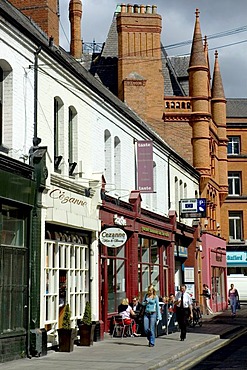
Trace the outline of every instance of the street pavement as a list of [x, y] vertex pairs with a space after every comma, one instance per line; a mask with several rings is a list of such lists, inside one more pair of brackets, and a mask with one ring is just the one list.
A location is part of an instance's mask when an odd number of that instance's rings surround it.
[[143, 337], [112, 338], [107, 335], [103, 341], [98, 342], [94, 342], [93, 346], [87, 347], [74, 346], [74, 351], [69, 353], [65, 353], [48, 350], [47, 356], [39, 357], [27, 358], [0, 364], [0, 370], [19, 370], [23, 369], [48, 370], [54, 370], [58, 369], [67, 370], [77, 370], [82, 368], [88, 370], [103, 369], [112, 370], [140, 369], [144, 370], [165, 369], [188, 369], [200, 361], [206, 356], [226, 344], [235, 337], [247, 330], [247, 305], [242, 305], [241, 310], [238, 311], [236, 318], [231, 318], [229, 310], [213, 315], [204, 315], [202, 327], [196, 327], [188, 329], [187, 339], [183, 342], [180, 341], [178, 332], [158, 337], [153, 348], [148, 347], [147, 339]]

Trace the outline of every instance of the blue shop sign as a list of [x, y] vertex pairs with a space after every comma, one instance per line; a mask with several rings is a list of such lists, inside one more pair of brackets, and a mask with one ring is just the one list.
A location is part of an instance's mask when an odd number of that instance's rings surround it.
[[226, 253], [227, 262], [227, 266], [238, 266], [242, 265], [247, 266], [247, 252], [245, 251], [242, 252], [238, 251], [230, 251]]

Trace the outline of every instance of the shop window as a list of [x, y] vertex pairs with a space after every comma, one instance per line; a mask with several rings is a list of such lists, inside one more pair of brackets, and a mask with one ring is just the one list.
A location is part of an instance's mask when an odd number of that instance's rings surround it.
[[138, 274], [139, 290], [143, 297], [146, 292], [149, 285], [153, 284], [158, 295], [159, 294], [160, 286], [159, 279], [160, 269], [159, 246], [158, 241], [155, 239], [143, 238], [139, 238], [138, 251], [138, 258], [139, 262], [138, 267]]
[[0, 312], [0, 332], [3, 334], [10, 334], [17, 331], [22, 332], [26, 329], [26, 314], [25, 305], [27, 305], [28, 264], [27, 262], [28, 254], [26, 232], [27, 234], [27, 217], [24, 210], [4, 205], [0, 211], [0, 222], [1, 226], [0, 241], [0, 255], [1, 265], [0, 288], [1, 293], [0, 300], [1, 311]]
[[232, 136], [227, 138], [229, 139], [228, 145], [228, 149], [227, 151], [228, 155], [239, 155], [240, 153], [240, 137], [236, 136]]
[[233, 242], [242, 240], [242, 212], [234, 212], [230, 211], [229, 214], [229, 242]]
[[234, 196], [242, 194], [241, 193], [241, 184], [240, 180], [241, 176], [240, 172], [228, 172], [228, 185], [229, 189], [228, 191], [229, 195], [234, 195]]
[[124, 297], [126, 297], [126, 287], [125, 283], [126, 279], [125, 274], [126, 276], [126, 271], [125, 264], [126, 266], [125, 251], [125, 246], [117, 248], [107, 248], [107, 265], [108, 287], [108, 312], [116, 312], [119, 304]]
[[[45, 269], [44, 273], [45, 279], [44, 291], [45, 307], [43, 311], [43, 323], [45, 326], [56, 323], [57, 327], [61, 327], [65, 304], [69, 303], [72, 314], [72, 318], [78, 318], [82, 317], [84, 307], [89, 295], [89, 246], [86, 244], [81, 244], [70, 241], [62, 241], [66, 238], [61, 235], [59, 240], [45, 240]], [[81, 240], [78, 237], [77, 242]]]

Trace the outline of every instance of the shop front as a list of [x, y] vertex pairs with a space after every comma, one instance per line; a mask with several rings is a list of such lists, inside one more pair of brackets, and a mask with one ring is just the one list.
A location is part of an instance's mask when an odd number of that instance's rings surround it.
[[221, 238], [207, 233], [203, 233], [202, 236], [202, 277], [203, 283], [207, 284], [211, 291], [211, 306], [214, 312], [218, 312], [223, 310], [227, 308], [228, 303], [227, 290], [227, 273], [226, 250], [226, 242]]
[[30, 293], [29, 288], [29, 258], [31, 247], [31, 225], [32, 215], [35, 199], [35, 184], [33, 180], [33, 168], [27, 165], [0, 154], [0, 262], [1, 266], [0, 283], [0, 289], [1, 293], [0, 298], [1, 305], [0, 334], [0, 348], [1, 362], [3, 362], [23, 357], [26, 353], [28, 349], [29, 309], [29, 299]]
[[43, 197], [44, 213], [43, 211], [44, 229], [41, 267], [41, 326], [47, 330], [48, 336], [48, 346], [57, 345], [57, 329], [61, 328], [65, 305], [69, 304], [71, 312], [72, 327], [77, 326], [77, 320], [81, 319], [83, 315], [86, 301], [90, 301], [92, 307], [93, 321], [97, 321], [99, 317], [98, 308], [98, 235], [100, 228], [99, 217], [96, 205], [99, 199], [99, 194], [95, 193], [90, 196], [86, 196], [83, 188], [69, 180], [62, 180], [56, 176], [52, 176], [48, 192]]
[[173, 226], [170, 218], [160, 216], [146, 210], [141, 209], [141, 199], [139, 191], [132, 191], [128, 203], [119, 201], [104, 195], [100, 212], [100, 217], [102, 224], [102, 230], [101, 234], [111, 233], [113, 228], [118, 228], [126, 234], [126, 239], [121, 246], [107, 244], [100, 236], [99, 253], [100, 295], [100, 317], [104, 324], [104, 332], [109, 331], [110, 327], [111, 318], [117, 311], [122, 299], [126, 297], [131, 301], [133, 296], [138, 296], [141, 301], [149, 285], [153, 284], [159, 296], [168, 295], [168, 282], [169, 278], [168, 265], [169, 255], [173, 249], [171, 247]]

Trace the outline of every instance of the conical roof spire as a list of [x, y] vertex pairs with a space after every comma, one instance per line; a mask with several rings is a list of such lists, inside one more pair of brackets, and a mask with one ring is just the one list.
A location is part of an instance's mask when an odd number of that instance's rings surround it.
[[225, 98], [224, 90], [221, 75], [218, 60], [218, 53], [219, 52], [215, 51], [215, 60], [213, 77], [212, 88], [212, 98]]
[[196, 19], [195, 23], [194, 34], [192, 44], [191, 54], [190, 58], [190, 62], [189, 66], [191, 67], [200, 65], [201, 66], [207, 66], [204, 50], [200, 26], [199, 15], [199, 9], [196, 9]]

